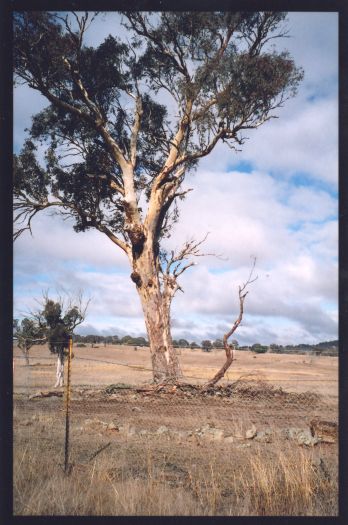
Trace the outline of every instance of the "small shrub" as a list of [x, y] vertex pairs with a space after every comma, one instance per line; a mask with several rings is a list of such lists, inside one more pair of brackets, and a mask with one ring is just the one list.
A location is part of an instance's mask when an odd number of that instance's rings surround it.
[[268, 347], [266, 346], [264, 346], [258, 343], [252, 345], [251, 350], [256, 353], [266, 353], [268, 349]]

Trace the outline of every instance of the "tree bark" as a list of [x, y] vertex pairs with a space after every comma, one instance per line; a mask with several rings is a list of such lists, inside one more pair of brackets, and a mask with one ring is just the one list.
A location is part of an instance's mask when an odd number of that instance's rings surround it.
[[181, 372], [177, 356], [172, 344], [169, 313], [166, 309], [165, 301], [157, 283], [146, 287], [138, 288], [138, 292], [141, 300], [150, 347], [154, 382], [158, 383], [164, 380], [176, 380], [181, 376]]
[[62, 387], [64, 383], [64, 354], [62, 353], [58, 353], [57, 360], [56, 380], [54, 387]]
[[30, 362], [29, 361], [29, 349], [26, 347], [22, 348], [21, 348], [23, 355], [25, 359], [26, 366], [29, 366]]
[[150, 346], [153, 374], [153, 380], [157, 383], [166, 380], [176, 380], [180, 378], [182, 374], [177, 356], [174, 348], [172, 342], [170, 322], [170, 300], [161, 288], [157, 269], [155, 259], [152, 255], [152, 249], [145, 249], [141, 256], [133, 261], [133, 272], [130, 278], [135, 282], [142, 306]]

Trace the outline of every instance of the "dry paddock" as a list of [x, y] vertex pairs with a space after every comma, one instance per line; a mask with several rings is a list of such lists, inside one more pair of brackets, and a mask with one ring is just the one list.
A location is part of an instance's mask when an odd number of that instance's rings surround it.
[[[338, 466], [337, 443], [314, 442], [305, 443], [295, 437], [300, 430], [308, 433], [310, 422], [313, 418], [337, 422], [337, 362], [332, 358], [314, 358], [311, 363], [303, 356], [254, 356], [239, 352], [228, 379], [231, 384], [242, 375], [245, 388], [226, 396], [218, 392], [213, 395], [201, 396], [194, 390], [169, 389], [155, 393], [144, 388], [149, 379], [147, 349], [97, 348], [76, 349], [73, 359], [68, 473], [64, 473], [65, 419], [65, 397], [31, 397], [38, 391], [48, 392], [54, 379], [54, 362], [48, 358], [46, 348], [34, 348], [31, 366], [25, 367], [16, 350], [14, 384], [14, 513], [20, 515], [321, 515], [337, 515], [337, 472]], [[206, 378], [223, 359], [221, 351], [208, 354], [199, 351], [181, 350], [183, 372], [194, 379], [185, 382], [200, 383], [199, 377]], [[128, 368], [118, 363], [128, 363]]]

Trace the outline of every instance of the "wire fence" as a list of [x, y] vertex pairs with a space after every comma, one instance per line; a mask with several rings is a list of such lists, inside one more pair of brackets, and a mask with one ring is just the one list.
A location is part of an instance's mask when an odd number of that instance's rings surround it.
[[[21, 455], [26, 449], [29, 463], [35, 461], [52, 473], [52, 465], [66, 474], [82, 472], [96, 464], [110, 479], [120, 481], [158, 479], [160, 471], [163, 483], [178, 485], [187, 481], [188, 470], [204, 466], [213, 455], [220, 467], [225, 469], [226, 451], [244, 453], [257, 447], [298, 446], [313, 450], [324, 443], [336, 443], [338, 416], [337, 358], [323, 357], [264, 355], [254, 358], [249, 352], [237, 353], [237, 359], [221, 385], [209, 391], [202, 391], [200, 386], [214, 374], [224, 360], [222, 351], [211, 355], [196, 350], [182, 349], [180, 357], [184, 377], [180, 383], [157, 386], [151, 384], [152, 374], [150, 363], [149, 349], [136, 349], [123, 347], [70, 348], [71, 361], [66, 355], [63, 387], [54, 389], [57, 356], [50, 355], [47, 348], [35, 347], [28, 366], [17, 348], [14, 354], [14, 401], [13, 405], [15, 461], [22, 477]], [[15, 504], [25, 513], [19, 494]]]

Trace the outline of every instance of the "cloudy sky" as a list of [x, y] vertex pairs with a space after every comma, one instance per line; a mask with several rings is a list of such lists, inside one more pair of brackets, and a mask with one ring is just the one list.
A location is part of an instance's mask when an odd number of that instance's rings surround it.
[[[238, 287], [248, 276], [253, 256], [257, 258], [257, 281], [252, 284], [246, 300], [243, 323], [235, 334], [240, 344], [264, 343], [297, 344], [336, 339], [338, 329], [338, 15], [334, 13], [313, 13], [289, 13], [288, 22], [291, 37], [277, 42], [278, 47], [289, 49], [297, 64], [304, 68], [305, 76], [296, 98], [289, 101], [277, 113], [280, 118], [271, 121], [249, 135], [242, 152], [236, 154], [222, 144], [208, 157], [202, 160], [196, 172], [187, 177], [186, 188], [193, 188], [186, 200], [180, 203], [181, 218], [167, 246], [174, 249], [190, 238], [201, 239], [209, 231], [204, 247], [204, 252], [222, 254], [221, 258], [209, 256], [199, 259], [196, 265], [182, 276], [181, 283], [184, 293], [178, 292], [173, 305], [173, 337], [198, 341], [220, 337], [230, 328], [238, 313]], [[77, 331], [84, 333], [146, 335], [139, 299], [130, 277], [127, 257], [100, 232], [75, 233], [68, 221], [44, 212], [33, 220], [33, 238], [26, 232], [16, 241], [14, 251], [14, 315], [19, 318], [37, 305], [36, 301], [47, 288], [51, 295], [61, 286], [70, 291], [83, 289], [87, 297], [92, 297], [86, 321]], [[32, 115], [44, 107], [47, 102], [37, 93], [23, 85], [15, 90], [14, 107], [14, 144], [17, 152], [23, 142]], [[88, 34], [88, 45], [98, 45], [117, 26], [117, 14], [110, 13], [97, 20]]]

